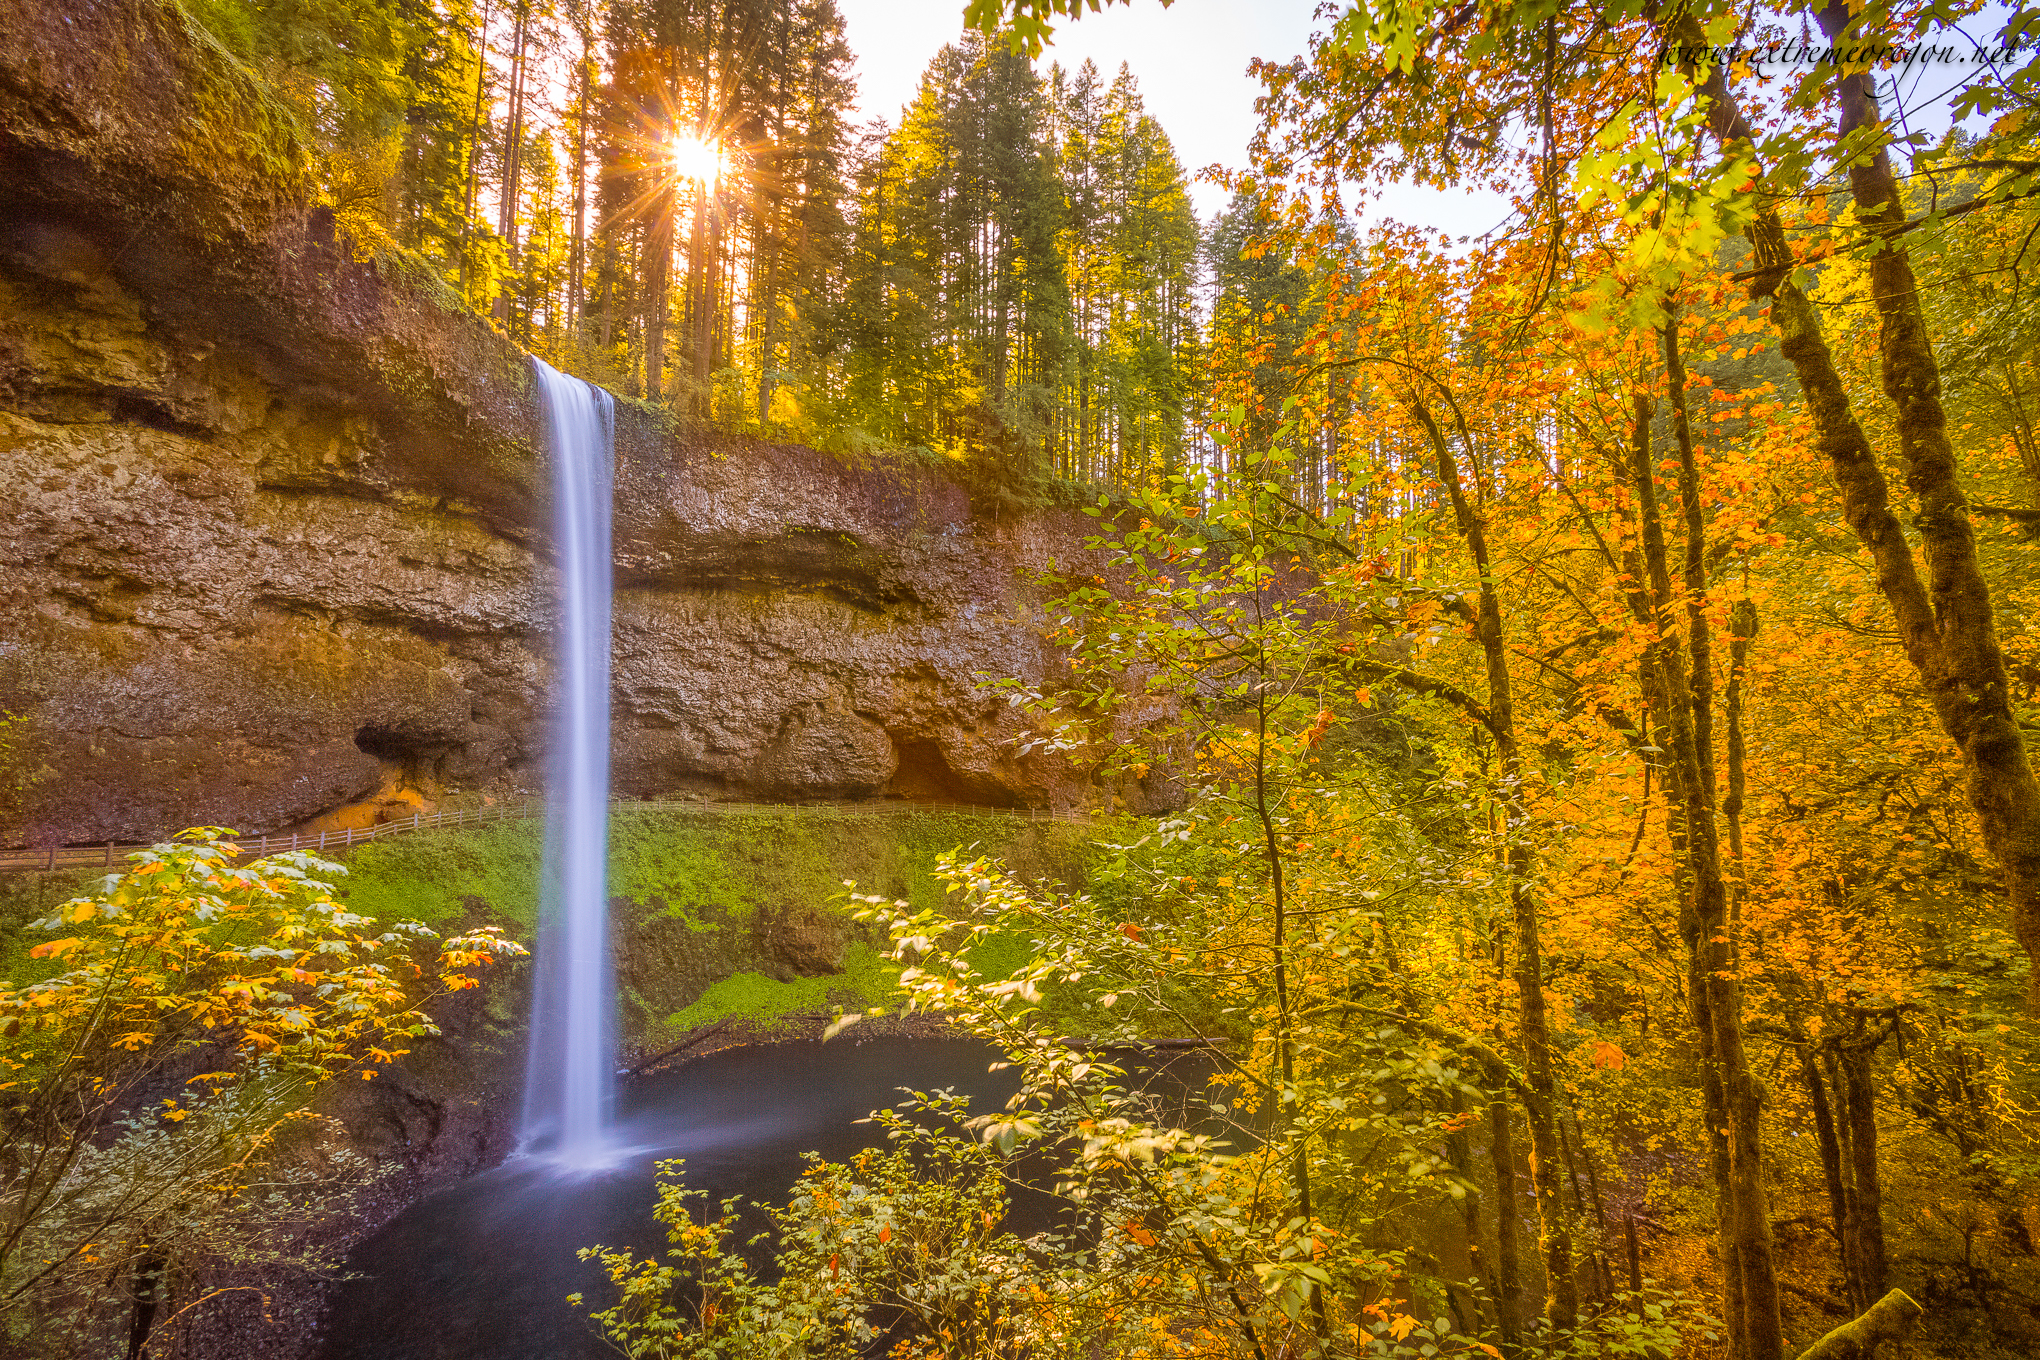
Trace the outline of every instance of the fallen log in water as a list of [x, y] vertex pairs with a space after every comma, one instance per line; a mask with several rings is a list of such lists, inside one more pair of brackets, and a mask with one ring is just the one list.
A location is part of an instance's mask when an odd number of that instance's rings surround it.
[[731, 1016], [716, 1024], [694, 1033], [681, 1041], [646, 1058], [629, 1068], [623, 1070], [620, 1075], [627, 1078], [641, 1075], [656, 1064], [681, 1053], [731, 1028], [739, 1017]]

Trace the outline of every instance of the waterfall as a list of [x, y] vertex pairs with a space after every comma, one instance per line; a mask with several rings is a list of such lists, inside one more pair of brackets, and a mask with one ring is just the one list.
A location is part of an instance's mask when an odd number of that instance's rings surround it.
[[600, 1166], [608, 1152], [615, 1058], [613, 978], [608, 946], [606, 875], [610, 752], [611, 538], [614, 403], [608, 393], [534, 359], [545, 441], [552, 463], [554, 539], [560, 587], [555, 649], [554, 723], [550, 740], [541, 919], [521, 1134], [523, 1148], [574, 1166]]

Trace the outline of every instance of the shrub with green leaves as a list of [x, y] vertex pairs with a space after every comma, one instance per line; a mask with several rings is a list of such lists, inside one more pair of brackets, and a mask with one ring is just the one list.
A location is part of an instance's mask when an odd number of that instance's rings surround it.
[[116, 1281], [132, 1295], [143, 1334], [165, 1278], [209, 1260], [306, 1260], [296, 1229], [345, 1206], [333, 1197], [364, 1180], [366, 1165], [325, 1145], [307, 1103], [320, 1085], [347, 1075], [366, 1079], [436, 1029], [425, 1008], [437, 997], [476, 986], [483, 969], [526, 952], [490, 927], [445, 940], [415, 922], [378, 923], [343, 906], [329, 881], [345, 868], [298, 851], [239, 864], [240, 850], [220, 828], [201, 828], [129, 856], [131, 868], [106, 877], [96, 892], [70, 900], [31, 928], [52, 936], [29, 952], [58, 971], [18, 986], [0, 984], [0, 1098], [0, 1322], [42, 1332], [103, 1324], [105, 1282]]

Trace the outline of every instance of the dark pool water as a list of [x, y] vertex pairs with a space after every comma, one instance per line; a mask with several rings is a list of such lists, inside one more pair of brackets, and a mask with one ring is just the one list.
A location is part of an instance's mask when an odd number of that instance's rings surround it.
[[582, 1290], [601, 1307], [608, 1299], [597, 1271], [575, 1259], [576, 1249], [598, 1243], [647, 1255], [664, 1248], [652, 1214], [655, 1160], [685, 1157], [689, 1185], [711, 1193], [780, 1203], [811, 1150], [837, 1161], [883, 1140], [873, 1125], [857, 1123], [874, 1109], [900, 1104], [900, 1088], [958, 1090], [983, 1109], [997, 1109], [1017, 1087], [1016, 1073], [986, 1071], [995, 1056], [989, 1048], [966, 1040], [885, 1038], [733, 1049], [630, 1083], [622, 1095], [620, 1142], [634, 1149], [614, 1170], [569, 1178], [541, 1164], [517, 1159], [418, 1202], [360, 1245], [349, 1262], [355, 1277], [339, 1287], [325, 1330], [324, 1360], [576, 1360], [611, 1355], [564, 1296]]

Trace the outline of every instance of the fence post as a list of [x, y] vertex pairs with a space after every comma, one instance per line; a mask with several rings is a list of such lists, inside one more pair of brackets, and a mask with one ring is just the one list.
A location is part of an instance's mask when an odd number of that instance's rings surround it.
[[111, 862], [112, 844], [110, 840], [106, 843], [103, 861], [103, 866], [110, 867]]
[[352, 826], [345, 829], [345, 844], [350, 847], [353, 845], [353, 830]]
[[48, 850], [48, 859], [46, 871], [54, 870], [56, 856], [56, 848], [53, 843]]
[[414, 808], [412, 823], [412, 828], [414, 831], [420, 828], [420, 812]]

